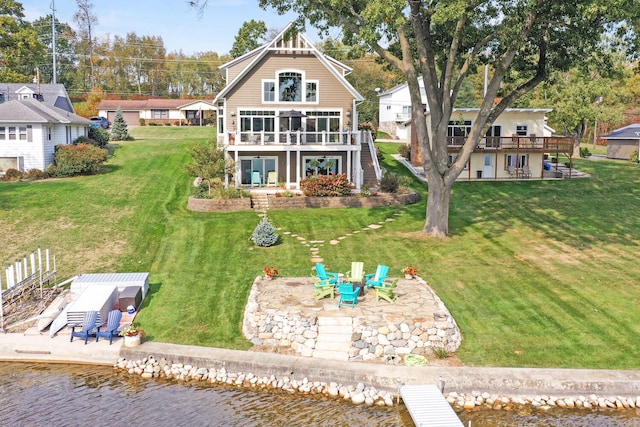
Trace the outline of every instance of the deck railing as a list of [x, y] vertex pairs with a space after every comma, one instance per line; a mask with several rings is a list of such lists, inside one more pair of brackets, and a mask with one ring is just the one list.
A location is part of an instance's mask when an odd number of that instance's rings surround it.
[[269, 132], [246, 132], [230, 133], [228, 136], [228, 141], [233, 141], [233, 144], [240, 145], [337, 145], [347, 145], [360, 144], [360, 136], [358, 132], [345, 131], [343, 132], [331, 132], [327, 131], [315, 132], [301, 131]]
[[[574, 142], [574, 138], [570, 137], [541, 137], [533, 135], [529, 136], [491, 137], [483, 137], [476, 146], [476, 150], [485, 151], [499, 150], [510, 151], [515, 151], [520, 150], [524, 151], [559, 152], [567, 153], [573, 151]], [[448, 149], [452, 152], [458, 151], [464, 144], [466, 137], [448, 137]]]

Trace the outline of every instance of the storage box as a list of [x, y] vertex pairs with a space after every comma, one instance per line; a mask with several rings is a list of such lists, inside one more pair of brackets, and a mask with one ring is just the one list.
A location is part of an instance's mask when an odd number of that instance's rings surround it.
[[142, 288], [139, 286], [132, 286], [124, 288], [122, 291], [120, 291], [118, 300], [119, 304], [119, 308], [121, 312], [127, 312], [127, 306], [132, 305], [137, 310], [142, 301]]

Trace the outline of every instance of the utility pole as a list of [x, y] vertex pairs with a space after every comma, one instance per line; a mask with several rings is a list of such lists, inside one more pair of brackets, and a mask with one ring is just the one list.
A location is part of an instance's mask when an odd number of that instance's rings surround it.
[[57, 74], [56, 41], [56, 37], [55, 14], [55, 0], [52, 0], [51, 4], [52, 14], [52, 44], [53, 66], [53, 74], [52, 83], [57, 85]]

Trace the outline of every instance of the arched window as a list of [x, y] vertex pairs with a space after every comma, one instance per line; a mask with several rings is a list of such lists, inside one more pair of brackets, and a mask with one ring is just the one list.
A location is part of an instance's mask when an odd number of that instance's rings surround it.
[[283, 72], [279, 74], [279, 102], [302, 102], [302, 74], [295, 72]]

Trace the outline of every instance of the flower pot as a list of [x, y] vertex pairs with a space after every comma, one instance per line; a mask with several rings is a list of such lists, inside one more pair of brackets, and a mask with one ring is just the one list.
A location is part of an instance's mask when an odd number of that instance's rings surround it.
[[140, 335], [136, 335], [134, 336], [124, 336], [124, 346], [127, 347], [132, 347], [139, 346], [141, 342], [141, 337]]
[[409, 274], [405, 274], [405, 279], [413, 279], [413, 276]]

